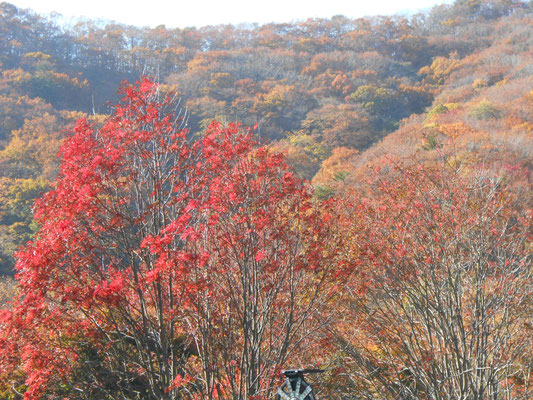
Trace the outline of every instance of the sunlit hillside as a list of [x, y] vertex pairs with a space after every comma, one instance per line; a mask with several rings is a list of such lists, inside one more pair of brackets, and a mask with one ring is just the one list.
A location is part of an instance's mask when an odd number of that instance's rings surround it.
[[327, 372], [316, 379], [318, 398], [365, 400], [525, 400], [533, 398], [531, 239], [533, 142], [533, 3], [517, 0], [459, 0], [412, 16], [315, 19], [292, 23], [243, 26], [225, 25], [183, 29], [147, 28], [85, 20], [71, 26], [3, 2], [0, 8], [0, 399], [274, 399], [280, 370], [298, 366], [322, 366]]

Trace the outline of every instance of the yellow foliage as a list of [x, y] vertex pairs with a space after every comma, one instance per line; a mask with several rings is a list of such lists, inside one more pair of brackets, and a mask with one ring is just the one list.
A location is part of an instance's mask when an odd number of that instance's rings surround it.
[[276, 84], [268, 93], [261, 95], [261, 109], [267, 112], [280, 112], [287, 103], [287, 96], [294, 91], [294, 86], [283, 84]]
[[451, 123], [443, 124], [436, 126], [438, 133], [445, 135], [450, 138], [456, 139], [462, 136], [469, 135], [476, 133], [476, 131], [468, 125], [462, 122], [455, 122]]
[[275, 143], [271, 144], [270, 147], [274, 152], [284, 153], [290, 164], [295, 170], [298, 175], [303, 178], [310, 179], [313, 177], [320, 167], [321, 162], [330, 155], [329, 150], [326, 145], [318, 141], [312, 136], [304, 134], [290, 134], [287, 138]]
[[442, 22], [441, 25], [446, 26], [452, 27], [457, 26], [460, 22], [458, 18], [453, 18], [455, 19], [448, 19]]
[[463, 61], [454, 58], [440, 57], [436, 57], [430, 66], [425, 66], [419, 70], [419, 75], [424, 75], [428, 77], [428, 79], [437, 84], [443, 84], [448, 76], [463, 66]]
[[475, 89], [478, 89], [483, 88], [488, 86], [488, 84], [484, 79], [480, 78], [478, 78], [472, 83], [472, 87]]
[[32, 59], [42, 61], [47, 61], [51, 60], [52, 57], [50, 55], [40, 52], [28, 52], [23, 55], [23, 58], [28, 59]]
[[315, 176], [312, 181], [315, 186], [324, 185], [330, 185], [336, 182], [344, 181], [353, 168], [351, 162], [359, 153], [357, 150], [346, 147], [338, 147], [332, 150], [332, 155], [327, 159], [322, 162], [321, 168]]
[[224, 72], [218, 72], [214, 73], [210, 73], [210, 85], [214, 87], [229, 87], [233, 85], [233, 78], [231, 74]]
[[18, 69], [11, 70], [7, 70], [3, 71], [2, 76], [2, 78], [10, 83], [17, 84], [24, 83], [30, 80], [32, 75], [30, 73], [26, 72], [20, 68], [16, 68]]

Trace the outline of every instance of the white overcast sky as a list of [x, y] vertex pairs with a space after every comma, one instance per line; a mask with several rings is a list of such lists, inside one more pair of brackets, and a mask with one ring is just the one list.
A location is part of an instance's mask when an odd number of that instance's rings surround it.
[[183, 27], [225, 24], [258, 23], [302, 21], [308, 18], [328, 18], [335, 15], [342, 15], [352, 18], [376, 15], [406, 14], [430, 8], [435, 5], [444, 3], [451, 4], [454, 0], [283, 0], [161, 0], [6, 0], [20, 8], [29, 8], [42, 15], [57, 12], [67, 19], [83, 16], [92, 19], [104, 19], [132, 25], [153, 27], [163, 24], [169, 27]]

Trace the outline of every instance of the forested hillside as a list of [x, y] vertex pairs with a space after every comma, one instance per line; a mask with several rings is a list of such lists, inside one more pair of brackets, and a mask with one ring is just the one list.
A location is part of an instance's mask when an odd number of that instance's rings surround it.
[[[123, 79], [133, 81], [143, 74], [156, 76], [166, 89], [177, 92], [192, 132], [203, 130], [212, 119], [258, 126], [257, 135], [286, 153], [299, 174], [321, 186], [321, 193], [330, 193], [336, 176], [357, 181], [365, 172], [359, 168], [390, 153], [403, 157], [428, 149], [423, 158], [435, 157], [430, 150], [448, 144], [448, 139], [454, 137], [454, 146], [467, 146], [466, 153], [485, 146], [484, 151], [507, 163], [527, 160], [530, 149], [532, 95], [531, 10], [527, 3], [515, 1], [458, 1], [452, 6], [437, 6], [429, 13], [405, 17], [380, 17], [352, 20], [340, 16], [327, 20], [310, 20], [296, 24], [274, 24], [244, 27], [224, 26], [167, 30], [163, 25], [153, 29], [83, 21], [70, 28], [59, 27], [55, 21], [5, 3], [1, 5], [0, 65], [2, 70], [0, 90], [0, 161], [1, 165], [0, 232], [1, 270], [5, 273], [12, 269], [12, 252], [33, 234], [30, 211], [34, 197], [45, 190], [57, 171], [56, 154], [63, 136], [61, 130], [86, 113], [95, 123], [110, 111], [106, 102], [116, 100], [115, 92]], [[362, 154], [387, 136], [383, 143]]]
[[0, 4], [0, 273], [0, 348], [0, 399], [273, 399], [280, 369], [300, 366], [323, 367], [327, 372], [315, 382], [322, 398], [363, 400], [526, 400], [533, 397], [532, 263], [533, 61], [533, 4], [517, 0], [461, 0], [411, 16], [315, 19], [295, 23], [172, 29], [161, 26], [152, 29], [88, 20], [69, 26], [6, 3]]

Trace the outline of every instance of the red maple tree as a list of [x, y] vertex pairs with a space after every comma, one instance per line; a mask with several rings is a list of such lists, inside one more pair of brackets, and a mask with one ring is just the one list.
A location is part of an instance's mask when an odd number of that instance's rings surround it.
[[317, 307], [327, 301], [329, 256], [323, 240], [328, 231], [327, 220], [321, 219], [306, 184], [294, 176], [281, 157], [257, 146], [250, 131], [234, 125], [211, 124], [203, 135], [192, 135], [173, 108], [174, 100], [161, 94], [158, 86], [146, 78], [134, 85], [125, 84], [119, 92], [125, 96], [102, 127], [97, 129], [80, 119], [61, 149], [61, 171], [52, 189], [37, 203], [35, 217], [40, 226], [36, 239], [19, 252], [17, 266], [21, 294], [10, 311], [3, 311], [0, 323], [0, 366], [11, 378], [25, 376], [24, 394], [24, 398], [141, 398], [145, 399], [218, 398], [231, 393], [232, 398], [264, 397], [272, 390], [272, 376], [319, 319], [313, 318]]

